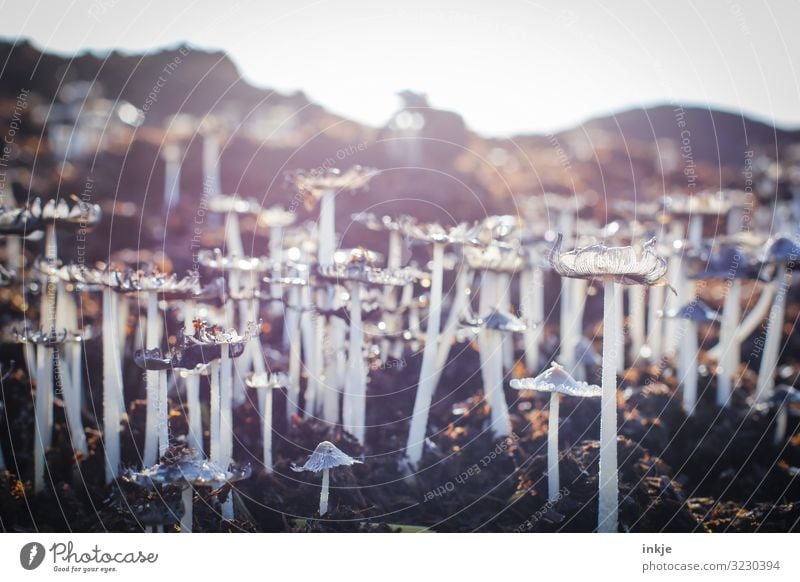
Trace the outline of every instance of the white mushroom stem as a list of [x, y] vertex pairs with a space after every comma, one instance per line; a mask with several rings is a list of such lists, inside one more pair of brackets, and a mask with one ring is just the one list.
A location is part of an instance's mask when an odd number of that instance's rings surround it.
[[[414, 283], [408, 283], [403, 288], [401, 293], [399, 306], [405, 308], [411, 306], [414, 292]], [[402, 338], [395, 343], [392, 355], [395, 359], [399, 359], [403, 356], [405, 345]], [[417, 327], [413, 329], [411, 318], [412, 314], [410, 310], [409, 315], [409, 330], [415, 332], [419, 330], [418, 319], [417, 320]], [[398, 318], [399, 324], [402, 324], [402, 319]]]
[[328, 508], [329, 495], [330, 477], [330, 469], [327, 468], [323, 469], [322, 484], [320, 498], [320, 504], [319, 511], [320, 517], [324, 516], [327, 512]]
[[35, 415], [36, 419], [34, 449], [34, 491], [38, 493], [44, 489], [44, 476], [46, 469], [46, 462], [45, 453], [50, 444], [53, 425], [53, 352], [52, 348], [40, 345], [36, 351], [37, 363], [37, 383]]
[[625, 357], [624, 312], [624, 308], [623, 299], [624, 295], [622, 286], [616, 283], [617, 287], [614, 294], [616, 303], [615, 308], [615, 325], [614, 336], [616, 344], [615, 350], [617, 367], [617, 372], [623, 374], [625, 370]]
[[[760, 325], [770, 310], [774, 296], [776, 292], [778, 280], [776, 279], [767, 285], [763, 286], [758, 300], [753, 308], [752, 307], [736, 330], [734, 336], [737, 342], [741, 343]], [[708, 351], [708, 356], [713, 359], [719, 360], [723, 350], [723, 344], [719, 342]]]
[[305, 309], [300, 316], [300, 321], [303, 357], [307, 374], [307, 380], [305, 394], [305, 410], [309, 415], [313, 416], [314, 403], [319, 374], [317, 370], [316, 357], [316, 346], [317, 330], [316, 321], [320, 316], [311, 310], [311, 296], [309, 287], [302, 288], [303, 304]]
[[168, 393], [167, 370], [158, 370], [158, 430], [159, 434], [158, 443], [158, 452], [159, 458], [163, 457], [166, 453], [169, 446], [168, 401], [167, 393]]
[[364, 444], [366, 419], [366, 374], [363, 351], [363, 334], [361, 304], [361, 298], [362, 286], [357, 283], [352, 286], [351, 292], [350, 321], [350, 346], [347, 367], [347, 376], [342, 414], [344, 429], [355, 437], [359, 443]]
[[[34, 492], [41, 492], [44, 487], [44, 475], [46, 468], [46, 451], [51, 446], [53, 427], [53, 411], [54, 391], [53, 380], [54, 352], [53, 348], [42, 345], [38, 345], [35, 350], [37, 372], [35, 376], [37, 381], [35, 417], [36, 422], [35, 431], [34, 454]], [[40, 315], [43, 331], [55, 331], [56, 297], [57, 292], [56, 283], [50, 277], [44, 276], [42, 280], [44, 291], [42, 295]], [[54, 264], [57, 259], [57, 241], [54, 225], [48, 225], [46, 230], [45, 247], [45, 258], [50, 264]]]
[[[491, 409], [491, 427], [493, 435], [498, 438], [510, 434], [510, 418], [507, 404], [503, 390], [504, 379], [503, 364], [503, 341], [502, 332], [482, 327], [479, 333], [479, 354], [481, 362], [481, 373], [484, 390], [484, 397]], [[482, 318], [488, 316], [496, 305], [498, 280], [497, 275], [489, 271], [484, 271], [479, 304], [479, 313]]]
[[[347, 372], [347, 359], [344, 350], [345, 340], [347, 333], [347, 323], [338, 317], [332, 317], [328, 322], [323, 351], [325, 355], [325, 366], [324, 381], [320, 385], [324, 387], [324, 391], [322, 395], [322, 417], [324, 421], [334, 425], [339, 423], [340, 409], [340, 394], [344, 388]], [[344, 367], [344, 373], [340, 368]]]
[[[498, 273], [495, 277], [496, 306], [507, 312], [511, 312], [511, 278], [509, 274], [505, 273]], [[502, 364], [503, 370], [511, 370], [514, 363], [514, 338], [513, 334], [500, 334]]]
[[326, 317], [317, 312], [314, 322], [314, 331], [313, 354], [311, 358], [313, 365], [313, 374], [309, 379], [310, 389], [306, 399], [306, 408], [312, 416], [316, 416], [320, 413], [321, 403], [324, 399], [326, 386], [325, 383], [325, 342], [327, 325]]
[[778, 283], [778, 287], [772, 307], [769, 314], [766, 335], [758, 378], [756, 394], [756, 401], [762, 401], [771, 397], [774, 390], [776, 370], [778, 365], [785, 318], [786, 302], [786, 297], [791, 279], [791, 274], [788, 283], [786, 279], [786, 265], [782, 263], [777, 266], [775, 279]]
[[688, 416], [693, 415], [696, 407], [698, 380], [698, 326], [696, 322], [691, 320], [682, 320], [683, 331], [679, 345], [678, 360], [678, 379], [682, 386], [684, 408]]
[[266, 474], [271, 474], [273, 471], [273, 465], [272, 444], [273, 440], [272, 427], [273, 405], [273, 388], [269, 387], [258, 390], [262, 394], [262, 408], [261, 412], [262, 416], [263, 458], [264, 469]]
[[577, 340], [573, 340], [572, 335], [574, 331], [573, 321], [574, 319], [574, 314], [572, 310], [573, 286], [573, 279], [565, 278], [561, 278], [560, 313], [560, 340], [559, 359], [563, 365], [571, 374], [575, 372], [575, 352], [574, 348]]
[[166, 211], [179, 203], [180, 197], [181, 149], [175, 144], [167, 144], [162, 151], [162, 155], [165, 161], [165, 181], [163, 206]]
[[660, 360], [662, 356], [662, 341], [663, 325], [662, 312], [664, 305], [664, 298], [665, 288], [660, 285], [655, 287], [649, 287], [648, 316], [647, 344], [650, 351], [650, 360], [656, 362]]
[[549, 409], [548, 432], [548, 445], [547, 449], [548, 461], [548, 501], [553, 502], [557, 500], [559, 493], [560, 486], [559, 467], [559, 414], [560, 396], [558, 392], [554, 391], [550, 393]]
[[533, 374], [539, 367], [539, 354], [541, 342], [543, 337], [544, 319], [544, 277], [541, 269], [533, 267], [526, 269], [521, 273], [520, 282], [521, 309], [523, 317], [527, 323], [527, 327], [524, 333], [525, 357], [526, 369]]
[[226, 471], [232, 459], [233, 445], [232, 400], [232, 360], [230, 356], [230, 344], [223, 344], [221, 348], [220, 371], [220, 450], [219, 464]]
[[[186, 393], [186, 406], [188, 410], [188, 429], [187, 440], [189, 447], [199, 453], [203, 453], [203, 434], [202, 419], [200, 399], [200, 375], [195, 373], [190, 373], [185, 376], [184, 382]], [[188, 336], [192, 334], [194, 330], [193, 316], [197, 311], [197, 304], [193, 301], [186, 301], [184, 321], [184, 333]]]
[[418, 387], [411, 419], [408, 441], [406, 447], [406, 453], [412, 465], [416, 466], [422, 458], [431, 402], [435, 388], [438, 348], [438, 339], [440, 330], [443, 275], [444, 243], [433, 243], [433, 254], [428, 322]]
[[[402, 237], [399, 231], [389, 231], [389, 244], [387, 256], [387, 269], [392, 272], [396, 271], [401, 267], [402, 259]], [[401, 316], [391, 313], [387, 313], [384, 318], [386, 325], [386, 331], [391, 334], [395, 334], [400, 330], [402, 322]], [[387, 286], [384, 291], [385, 295], [385, 303], [387, 311], [391, 312], [397, 308], [397, 288], [393, 286]], [[385, 364], [385, 359], [390, 355], [391, 343], [387, 338], [381, 341], [381, 361]]]
[[185, 379], [186, 397], [188, 412], [188, 432], [187, 439], [189, 447], [201, 453], [203, 452], [203, 434], [201, 410], [199, 388], [200, 390], [200, 376], [197, 374], [189, 374]]
[[646, 300], [646, 287], [638, 285], [633, 285], [628, 287], [628, 293], [630, 308], [629, 327], [631, 340], [630, 353], [631, 362], [635, 362], [640, 355], [645, 342]]
[[[88, 448], [81, 416], [82, 384], [82, 372], [83, 362], [81, 356], [81, 344], [77, 342], [65, 343], [54, 350], [55, 361], [54, 365], [56, 393], [62, 400], [65, 412], [69, 436], [72, 444], [73, 450], [88, 454]], [[74, 296], [66, 290], [63, 282], [59, 282], [57, 286], [56, 303], [57, 308], [55, 313], [56, 329], [78, 330], [79, 326], [77, 305]]]
[[741, 308], [740, 304], [741, 290], [741, 279], [734, 279], [725, 298], [720, 333], [720, 342], [723, 346], [723, 350], [719, 360], [720, 370], [717, 380], [717, 393], [716, 402], [718, 406], [729, 406], [732, 387], [732, 381], [738, 371], [740, 356], [740, 343], [736, 338], [736, 329], [739, 323]]
[[773, 444], [776, 448], [782, 446], [783, 442], [786, 437], [788, 422], [788, 405], [785, 399], [779, 403], [775, 414], [773, 440]]
[[215, 462], [219, 462], [220, 458], [221, 432], [220, 419], [220, 362], [216, 360], [210, 364], [210, 445], [210, 459]]
[[289, 342], [289, 380], [287, 388], [286, 408], [287, 420], [291, 425], [292, 418], [298, 412], [300, 394], [301, 358], [301, 342], [300, 323], [301, 317], [298, 310], [300, 293], [299, 287], [293, 286], [289, 291], [290, 307], [286, 312], [286, 323]]
[[467, 267], [463, 267], [459, 273], [456, 282], [456, 286], [448, 317], [441, 334], [440, 339], [440, 345], [437, 358], [436, 385], [446, 364], [463, 315], [468, 304], [470, 296], [469, 291], [469, 286], [473, 273]]
[[617, 383], [616, 376], [618, 355], [616, 352], [618, 345], [615, 335], [617, 328], [615, 324], [617, 303], [615, 295], [619, 292], [619, 286], [610, 277], [604, 280], [604, 304], [603, 327], [604, 331], [603, 348], [601, 413], [600, 426], [599, 489], [598, 532], [602, 533], [618, 531], [618, 506], [617, 421]]
[[690, 219], [689, 223], [687, 239], [694, 249], [700, 249], [702, 245], [703, 231], [703, 215], [693, 215]]
[[118, 310], [119, 298], [116, 292], [110, 288], [104, 288], [103, 293], [102, 317], [103, 375], [103, 443], [106, 456], [106, 484], [118, 478], [121, 459], [120, 437], [121, 403], [123, 399], [122, 387], [122, 374], [118, 340], [118, 334], [115, 323]]
[[[273, 264], [280, 265], [283, 260], [283, 227], [277, 226], [273, 226], [270, 231], [269, 246], [269, 257]], [[270, 287], [270, 294], [272, 301], [270, 304], [270, 311], [276, 316], [282, 314], [284, 310], [283, 302], [281, 300], [283, 296], [283, 289], [281, 285], [277, 283], [273, 283]], [[275, 274], [280, 274], [280, 267], [275, 267]]]
[[[146, 398], [147, 404], [145, 438], [143, 464], [146, 468], [153, 465], [158, 461], [159, 439], [159, 429], [161, 409], [160, 396], [160, 383], [159, 372], [155, 370], [146, 370], [145, 376], [146, 380]], [[159, 348], [161, 341], [158, 301], [158, 294], [150, 291], [147, 295], [146, 333], [143, 347], [147, 350]]]
[[[674, 249], [668, 261], [668, 269], [667, 278], [678, 291], [680, 295], [673, 293], [667, 293], [665, 309], [668, 313], [672, 313], [678, 310], [684, 304], [680, 301], [686, 298], [683, 295], [684, 291], [683, 276], [684, 271], [681, 260], [681, 254]], [[678, 346], [679, 339], [678, 328], [680, 324], [680, 320], [673, 318], [667, 318], [664, 322], [663, 340], [662, 351], [663, 355], [670, 357], [676, 355]], [[681, 236], [682, 225], [676, 223], [677, 231], [673, 230], [673, 240], [679, 240]]]
[[183, 485], [182, 496], [183, 514], [180, 521], [180, 527], [181, 533], [192, 533], [193, 509], [193, 487], [187, 483]]
[[204, 184], [203, 191], [207, 195], [221, 194], [222, 190], [219, 159], [219, 144], [216, 132], [210, 131], [204, 134], [203, 140], [202, 157], [204, 177]]
[[336, 246], [335, 219], [335, 190], [328, 189], [323, 192], [320, 201], [319, 240], [318, 256], [319, 264], [325, 266], [334, 264], [334, 254]]

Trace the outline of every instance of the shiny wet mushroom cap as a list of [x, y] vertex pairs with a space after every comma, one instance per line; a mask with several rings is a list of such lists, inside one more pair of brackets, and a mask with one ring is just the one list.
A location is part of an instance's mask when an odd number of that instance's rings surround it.
[[657, 255], [655, 251], [656, 240], [652, 239], [643, 244], [640, 251], [633, 246], [617, 247], [610, 247], [600, 244], [596, 244], [562, 253], [561, 248], [564, 236], [560, 234], [550, 254], [550, 262], [556, 272], [564, 277], [589, 279], [609, 277], [620, 283], [628, 285], [666, 285], [667, 261]]
[[354, 464], [359, 464], [362, 462], [352, 458], [339, 449], [329, 441], [322, 441], [315, 449], [303, 466], [292, 465], [292, 470], [299, 472], [308, 471], [313, 472], [317, 472], [342, 466], [350, 466]]
[[585, 382], [575, 380], [560, 364], [554, 363], [546, 370], [537, 376], [531, 378], [513, 379], [510, 383], [511, 387], [518, 390], [531, 390], [551, 393], [555, 392], [569, 396], [582, 397], [600, 397], [602, 393], [601, 386], [591, 385]]

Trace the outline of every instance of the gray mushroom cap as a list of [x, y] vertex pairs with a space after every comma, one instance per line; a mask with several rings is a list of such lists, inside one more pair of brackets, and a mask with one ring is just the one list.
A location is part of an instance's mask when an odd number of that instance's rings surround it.
[[169, 460], [144, 469], [138, 472], [130, 472], [123, 477], [127, 481], [146, 488], [174, 484], [185, 483], [195, 487], [209, 487], [217, 489], [226, 484], [250, 477], [251, 467], [247, 465], [239, 469], [229, 471], [206, 459], [195, 458], [185, 455], [176, 460]]
[[312, 472], [317, 472], [342, 466], [350, 466], [354, 464], [359, 464], [362, 462], [352, 458], [339, 449], [329, 441], [324, 441], [317, 445], [317, 446], [303, 466], [292, 465], [292, 469], [297, 472], [309, 471]]
[[632, 246], [618, 247], [609, 247], [599, 244], [591, 245], [561, 254], [563, 235], [559, 234], [556, 242], [550, 254], [550, 262], [557, 273], [564, 277], [591, 279], [599, 277], [610, 277], [620, 284], [653, 286], [668, 285], [665, 279], [668, 266], [667, 261], [657, 255], [655, 251], [656, 242], [653, 238], [642, 245], [641, 252]]
[[569, 396], [582, 397], [599, 397], [602, 393], [602, 388], [596, 385], [591, 385], [585, 382], [575, 380], [564, 368], [557, 363], [553, 363], [550, 368], [533, 378], [512, 379], [510, 383], [511, 387], [518, 390], [532, 390], [551, 393], [555, 392]]
[[319, 198], [325, 191], [330, 190], [338, 191], [343, 190], [357, 190], [365, 187], [373, 176], [378, 172], [374, 169], [355, 166], [344, 172], [337, 168], [317, 169], [306, 171], [296, 171], [289, 178], [294, 184], [298, 191]]

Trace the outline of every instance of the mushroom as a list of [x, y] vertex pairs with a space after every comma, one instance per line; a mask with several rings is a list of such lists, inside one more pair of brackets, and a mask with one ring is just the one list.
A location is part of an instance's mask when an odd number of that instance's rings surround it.
[[782, 237], [771, 242], [766, 254], [766, 261], [775, 265], [774, 279], [777, 283], [777, 288], [773, 304], [769, 313], [766, 336], [764, 344], [755, 397], [757, 401], [768, 399], [771, 395], [775, 385], [775, 375], [778, 364], [785, 320], [786, 300], [792, 278], [792, 272], [796, 262], [800, 257], [800, 247], [794, 239]]
[[297, 271], [298, 276], [277, 277], [271, 276], [265, 278], [264, 282], [273, 286], [288, 287], [284, 324], [289, 346], [289, 363], [288, 368], [286, 408], [287, 421], [291, 423], [292, 419], [298, 412], [300, 401], [300, 381], [302, 364], [301, 339], [301, 321], [304, 310], [301, 299], [302, 291], [308, 287], [308, 267], [291, 263], [287, 263], [292, 269]]
[[138, 472], [129, 472], [124, 476], [124, 480], [144, 488], [151, 489], [174, 485], [180, 487], [183, 510], [181, 517], [181, 533], [192, 533], [193, 504], [192, 503], [194, 490], [201, 487], [208, 487], [215, 490], [232, 483], [249, 477], [251, 473], [250, 465], [230, 470], [208, 460], [197, 457], [190, 451], [183, 451], [175, 458], [165, 457], [160, 463]]
[[[147, 307], [144, 338], [142, 343], [144, 351], [160, 349], [163, 335], [163, 320], [160, 314], [159, 299], [186, 299], [200, 292], [197, 276], [192, 274], [179, 280], [176, 274], [165, 274], [150, 266], [147, 270], [110, 270], [106, 276], [106, 284], [121, 293], [134, 293], [145, 300]], [[163, 425], [168, 414], [166, 371], [147, 367], [145, 378], [148, 407], [146, 419], [145, 444], [142, 462], [144, 466], [152, 466], [168, 447], [168, 443], [163, 440], [165, 434]]]
[[558, 498], [560, 489], [559, 466], [559, 394], [576, 397], [601, 397], [602, 389], [598, 386], [575, 380], [564, 368], [557, 363], [553, 363], [550, 367], [536, 377], [511, 380], [510, 386], [517, 390], [532, 390], [550, 393], [548, 429], [548, 501], [553, 502]]
[[[269, 257], [273, 267], [273, 275], [280, 275], [280, 266], [284, 263], [283, 242], [283, 235], [284, 229], [293, 224], [297, 218], [295, 213], [277, 206], [261, 210], [258, 216], [257, 223], [258, 227], [265, 227], [269, 229]], [[278, 284], [273, 284], [270, 290], [272, 313], [279, 316], [282, 312], [282, 286]]]
[[351, 252], [350, 259], [346, 264], [329, 266], [319, 265], [316, 272], [321, 279], [333, 282], [346, 282], [350, 295], [350, 337], [342, 415], [343, 425], [346, 431], [353, 435], [360, 443], [364, 444], [366, 425], [366, 387], [368, 374], [364, 359], [364, 332], [362, 324], [362, 296], [366, 287], [401, 287], [413, 281], [406, 271], [392, 272], [388, 270], [373, 268], [370, 264], [369, 257], [361, 251]]
[[[36, 369], [35, 375], [36, 381], [34, 456], [34, 491], [38, 493], [44, 489], [44, 478], [46, 467], [46, 451], [51, 445], [53, 432], [54, 378], [55, 360], [54, 355], [59, 348], [67, 343], [84, 342], [91, 338], [91, 332], [87, 330], [76, 332], [65, 330], [58, 332], [54, 329], [32, 331], [26, 328], [20, 331], [14, 331], [15, 341], [22, 344], [34, 346]], [[61, 381], [68, 380], [66, 376]], [[74, 439], [80, 437], [75, 434]]]
[[150, 426], [146, 428], [145, 440], [158, 443], [157, 447], [159, 459], [165, 454], [169, 446], [168, 406], [167, 391], [168, 386], [167, 379], [167, 372], [172, 366], [172, 358], [163, 356], [160, 348], [154, 348], [150, 350], [144, 349], [134, 351], [134, 363], [148, 373], [154, 372], [156, 374], [157, 398], [153, 400], [148, 399], [148, 409], [155, 404], [157, 414], [153, 415], [149, 409], [147, 419], [155, 418], [156, 438], [148, 437]]
[[[481, 360], [481, 372], [484, 388], [484, 396], [491, 409], [491, 429], [495, 438], [508, 436], [511, 432], [511, 423], [507, 404], [504, 393], [504, 374], [502, 356], [502, 341], [504, 333], [520, 333], [525, 331], [526, 326], [524, 322], [510, 314], [493, 310], [486, 317], [464, 322], [468, 325], [479, 328], [479, 352]], [[484, 308], [489, 307], [484, 304]]]
[[467, 242], [468, 229], [465, 223], [448, 228], [436, 224], [420, 225], [407, 221], [403, 223], [403, 232], [407, 237], [432, 244], [433, 253], [427, 332], [416, 397], [411, 419], [406, 449], [406, 454], [412, 466], [416, 466], [422, 458], [428, 419], [432, 397], [436, 387], [438, 360], [438, 349], [441, 319], [444, 250], [447, 245]]
[[335, 210], [335, 197], [338, 192], [348, 190], [352, 191], [362, 189], [366, 186], [374, 174], [376, 170], [355, 166], [344, 172], [334, 168], [321, 170], [299, 171], [289, 176], [298, 192], [305, 196], [307, 201], [313, 208], [313, 202], [320, 200], [318, 261], [320, 265], [331, 265], [334, 261], [334, 253], [336, 249]]
[[320, 471], [323, 473], [319, 512], [320, 517], [324, 516], [328, 510], [330, 475], [330, 470], [337, 467], [344, 466], [351, 466], [362, 462], [352, 458], [340, 450], [329, 441], [324, 441], [318, 445], [303, 466], [292, 465], [292, 469], [297, 472], [309, 471], [316, 473]]
[[555, 271], [563, 277], [593, 279], [602, 279], [604, 288], [602, 387], [599, 474], [599, 497], [598, 532], [614, 532], [618, 530], [618, 507], [617, 422], [617, 388], [616, 374], [619, 358], [625, 355], [618, 353], [617, 326], [617, 294], [621, 285], [640, 285], [651, 286], [666, 285], [667, 262], [655, 253], [655, 238], [648, 241], [639, 249], [632, 247], [608, 247], [598, 244], [561, 254], [562, 238], [560, 234], [550, 255], [550, 261]]
[[186, 393], [186, 409], [188, 409], [188, 427], [187, 442], [189, 447], [201, 454], [203, 453], [203, 430], [200, 397], [200, 381], [201, 377], [210, 377], [211, 373], [211, 364], [204, 364], [200, 363], [191, 369], [182, 369], [179, 373], [180, 377], [184, 380]]
[[698, 324], [718, 323], [718, 314], [699, 299], [695, 299], [676, 312], [667, 316], [674, 318], [684, 320], [684, 327], [681, 334], [681, 340], [679, 344], [677, 374], [683, 390], [683, 402], [687, 415], [692, 416], [695, 411], [697, 399], [698, 369]]
[[261, 408], [262, 422], [263, 448], [263, 460], [265, 472], [269, 474], [273, 472], [272, 449], [272, 421], [273, 403], [272, 390], [282, 388], [286, 386], [288, 382], [288, 378], [285, 374], [277, 373], [272, 374], [268, 373], [262, 374], [251, 374], [246, 380], [246, 386], [250, 388], [257, 389], [264, 393], [262, 409]]
[[725, 296], [720, 327], [720, 345], [722, 350], [718, 357], [717, 376], [717, 392], [716, 401], [718, 406], [725, 407], [729, 406], [733, 378], [738, 374], [741, 356], [741, 341], [738, 337], [737, 332], [741, 317], [741, 299], [742, 281], [746, 279], [754, 280], [759, 278], [760, 266], [747, 253], [744, 248], [732, 246], [724, 246], [711, 255], [701, 255], [693, 262], [695, 272], [690, 274], [695, 278], [703, 280], [718, 279], [725, 281], [727, 292]]
[[[45, 261], [37, 260], [34, 266], [48, 283], [50, 294], [55, 286], [55, 294], [46, 299], [47, 311], [55, 314], [52, 318], [55, 329], [68, 329], [73, 330], [79, 327], [79, 314], [75, 294], [85, 291], [95, 291], [99, 289], [100, 272], [77, 265], [66, 265], [58, 266], [58, 261], [51, 260]], [[74, 450], [85, 456], [89, 455], [81, 413], [83, 393], [83, 373], [84, 363], [82, 342], [68, 342], [53, 352], [56, 385], [63, 401], [70, 436]]]

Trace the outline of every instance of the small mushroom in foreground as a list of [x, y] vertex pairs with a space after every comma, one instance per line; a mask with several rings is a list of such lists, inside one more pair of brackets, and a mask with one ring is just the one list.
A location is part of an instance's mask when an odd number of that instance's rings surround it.
[[309, 471], [316, 473], [322, 470], [323, 474], [319, 513], [321, 518], [327, 513], [328, 507], [330, 475], [330, 470], [337, 467], [344, 466], [350, 466], [362, 462], [348, 456], [329, 441], [324, 441], [317, 445], [317, 446], [304, 465], [300, 466], [293, 465], [292, 469], [297, 472]]
[[532, 390], [550, 393], [548, 432], [548, 501], [556, 501], [560, 490], [558, 438], [559, 428], [559, 394], [577, 397], [600, 397], [602, 393], [602, 388], [596, 385], [591, 385], [585, 382], [577, 381], [558, 363], [553, 363], [549, 368], [537, 376], [532, 378], [513, 379], [510, 384], [512, 388], [519, 390]]

